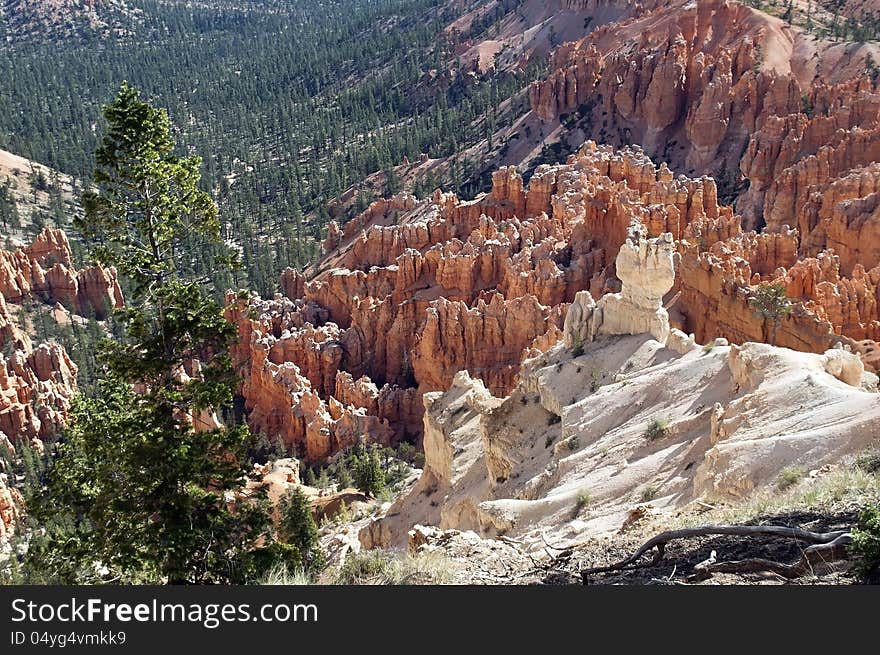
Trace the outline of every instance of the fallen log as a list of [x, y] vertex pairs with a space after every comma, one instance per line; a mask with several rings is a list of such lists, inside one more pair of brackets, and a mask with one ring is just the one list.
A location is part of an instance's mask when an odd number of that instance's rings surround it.
[[844, 533], [829, 543], [810, 546], [804, 550], [801, 559], [793, 564], [787, 564], [761, 558], [753, 558], [742, 560], [710, 563], [700, 568], [700, 572], [708, 576], [714, 573], [773, 573], [788, 579], [793, 579], [812, 574], [825, 568], [831, 563], [847, 559], [848, 555], [848, 547], [852, 541], [850, 533]]
[[[751, 526], [731, 525], [706, 525], [663, 532], [648, 540], [630, 556], [610, 565], [581, 569], [581, 576], [585, 583], [590, 575], [627, 569], [645, 568], [656, 564], [664, 557], [666, 544], [674, 540], [705, 536], [722, 535], [743, 537], [764, 536], [792, 539], [815, 545], [833, 545], [839, 538], [850, 535], [848, 530], [819, 533], [792, 527], [768, 525]], [[650, 562], [637, 563], [642, 556], [655, 548], [656, 552]], [[707, 564], [705, 570], [717, 566], [731, 563], [717, 563]], [[821, 553], [821, 549], [811, 552]], [[844, 546], [843, 542], [838, 542]]]

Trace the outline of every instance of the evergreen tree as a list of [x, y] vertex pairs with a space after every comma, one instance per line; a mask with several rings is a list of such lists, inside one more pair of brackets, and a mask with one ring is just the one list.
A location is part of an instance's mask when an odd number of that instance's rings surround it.
[[769, 338], [769, 343], [775, 346], [779, 324], [783, 318], [792, 312], [793, 304], [787, 296], [785, 286], [779, 282], [775, 284], [763, 284], [758, 287], [754, 295], [749, 300], [749, 304], [753, 307], [754, 311], [766, 321], [770, 321], [771, 327]]
[[292, 487], [280, 502], [280, 520], [278, 530], [281, 540], [294, 548], [299, 558], [299, 565], [303, 570], [313, 573], [320, 571], [324, 567], [325, 559], [319, 543], [317, 526], [312, 513], [310, 502], [303, 492], [299, 487]]
[[[69, 431], [34, 511], [46, 519], [57, 513], [71, 516], [78, 529], [73, 537], [50, 538], [33, 550], [35, 559], [60, 551], [66, 564], [52, 572], [63, 581], [73, 581], [99, 562], [111, 580], [126, 582], [210, 583], [246, 580], [253, 572], [253, 550], [268, 528], [268, 516], [260, 505], [242, 503], [232, 512], [224, 495], [240, 488], [247, 467], [246, 452], [251, 438], [245, 427], [193, 429], [195, 418], [228, 406], [237, 385], [228, 350], [236, 336], [235, 327], [223, 318], [221, 306], [207, 294], [202, 280], [189, 277], [187, 242], [194, 234], [216, 245], [220, 240], [216, 206], [199, 188], [199, 159], [174, 156], [168, 113], [140, 100], [136, 90], [124, 82], [115, 101], [104, 109], [108, 129], [96, 154], [95, 190], [83, 194], [84, 215], [76, 223], [97, 258], [118, 268], [130, 287], [126, 307], [115, 314], [123, 333], [118, 341], [103, 340], [98, 354], [105, 371], [95, 397], [76, 401]], [[218, 256], [213, 265], [229, 265], [230, 257]]]
[[361, 443], [353, 458], [354, 468], [353, 478], [356, 488], [364, 493], [376, 497], [385, 487], [385, 476], [378, 449], [373, 447], [368, 450]]
[[336, 479], [339, 492], [350, 487], [353, 483], [351, 475], [347, 467], [343, 464], [338, 467], [336, 474]]

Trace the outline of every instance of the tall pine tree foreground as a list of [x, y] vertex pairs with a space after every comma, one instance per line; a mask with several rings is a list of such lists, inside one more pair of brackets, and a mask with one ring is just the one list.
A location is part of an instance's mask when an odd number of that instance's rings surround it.
[[284, 555], [284, 546], [272, 540], [266, 508], [260, 503], [238, 503], [230, 510], [229, 496], [240, 490], [248, 467], [246, 453], [251, 439], [247, 427], [193, 427], [193, 419], [229, 406], [237, 385], [229, 351], [237, 329], [223, 318], [222, 307], [209, 293], [203, 260], [197, 262], [191, 246], [197, 239], [212, 245], [212, 269], [231, 266], [233, 259], [221, 239], [217, 210], [209, 195], [198, 188], [200, 159], [176, 157], [167, 113], [139, 99], [139, 92], [124, 82], [114, 102], [103, 109], [108, 128], [96, 156], [94, 186], [82, 196], [84, 214], [76, 225], [97, 260], [116, 267], [127, 286], [126, 306], [113, 315], [123, 334], [118, 340], [104, 340], [98, 351], [104, 374], [94, 398], [79, 397], [44, 491], [36, 499], [31, 513], [45, 523], [64, 516], [65, 531], [49, 529], [43, 539], [35, 539], [29, 554], [32, 566], [57, 582], [112, 581], [130, 583], [226, 583], [253, 580], [275, 555]]

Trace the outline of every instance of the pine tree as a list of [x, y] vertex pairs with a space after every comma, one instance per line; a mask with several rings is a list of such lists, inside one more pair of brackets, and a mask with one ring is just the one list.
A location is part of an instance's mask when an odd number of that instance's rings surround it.
[[347, 466], [343, 463], [338, 466], [336, 474], [336, 478], [338, 490], [341, 491], [350, 487], [353, 483], [352, 478]]
[[[224, 494], [237, 491], [247, 470], [246, 452], [251, 439], [246, 427], [193, 428], [195, 417], [218, 411], [230, 403], [237, 384], [228, 350], [236, 335], [235, 327], [223, 318], [221, 306], [207, 294], [203, 279], [193, 278], [186, 245], [194, 235], [216, 245], [220, 242], [216, 206], [199, 187], [199, 159], [176, 157], [167, 113], [140, 100], [136, 90], [124, 82], [115, 101], [104, 109], [108, 129], [96, 154], [95, 189], [83, 194], [84, 215], [76, 221], [81, 234], [91, 243], [93, 256], [118, 269], [130, 287], [126, 307], [114, 316], [122, 332], [118, 341], [103, 340], [98, 354], [105, 371], [94, 398], [79, 398], [75, 404], [68, 434], [34, 512], [47, 519], [55, 514], [69, 515], [78, 527], [74, 538], [63, 535], [43, 541], [32, 553], [37, 560], [61, 552], [66, 566], [58, 566], [53, 575], [64, 581], [76, 581], [99, 561], [112, 580], [124, 582], [208, 583], [242, 581], [253, 575], [253, 549], [268, 531], [268, 517], [261, 505], [242, 503], [232, 512]], [[218, 255], [211, 265], [229, 265], [231, 258]]]
[[353, 476], [356, 488], [366, 494], [375, 497], [385, 488], [385, 476], [378, 449], [374, 446], [368, 450], [361, 443], [354, 457], [354, 472]]
[[763, 284], [758, 287], [754, 295], [749, 299], [749, 303], [761, 318], [772, 323], [769, 338], [770, 345], [776, 345], [777, 332], [781, 320], [793, 311], [793, 304], [786, 294], [785, 286], [779, 282], [775, 284]]
[[308, 499], [299, 487], [292, 487], [280, 503], [280, 520], [278, 528], [279, 536], [283, 542], [293, 547], [299, 558], [299, 567], [308, 572], [314, 573], [320, 571], [324, 567], [325, 559], [319, 543], [317, 526], [314, 519], [310, 503]]

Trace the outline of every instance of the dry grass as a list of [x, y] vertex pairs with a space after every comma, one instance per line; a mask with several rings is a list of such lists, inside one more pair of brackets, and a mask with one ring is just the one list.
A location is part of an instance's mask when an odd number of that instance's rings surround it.
[[328, 584], [349, 585], [424, 585], [449, 584], [454, 581], [456, 564], [442, 553], [420, 553], [416, 555], [402, 555], [388, 551], [372, 550], [349, 556], [343, 566], [329, 575]]
[[735, 503], [719, 500], [709, 502], [718, 508], [708, 512], [686, 514], [682, 516], [682, 526], [710, 523], [723, 523], [728, 524], [748, 522], [762, 516], [807, 510], [828, 512], [845, 507], [859, 507], [872, 503], [880, 502], [880, 476], [866, 471], [845, 461], [828, 472], [815, 478], [798, 478], [799, 482], [781, 490], [777, 486], [755, 492], [749, 499]]
[[314, 584], [312, 577], [301, 569], [290, 569], [286, 564], [281, 564], [272, 567], [263, 579], [258, 584], [265, 585], [300, 586]]
[[421, 585], [452, 584], [455, 579], [456, 563], [441, 553], [421, 553], [415, 556], [379, 550], [370, 550], [349, 556], [342, 567], [326, 569], [317, 579], [298, 569], [290, 569], [284, 564], [273, 567], [258, 584], [265, 585], [299, 586], [317, 584], [326, 585]]

